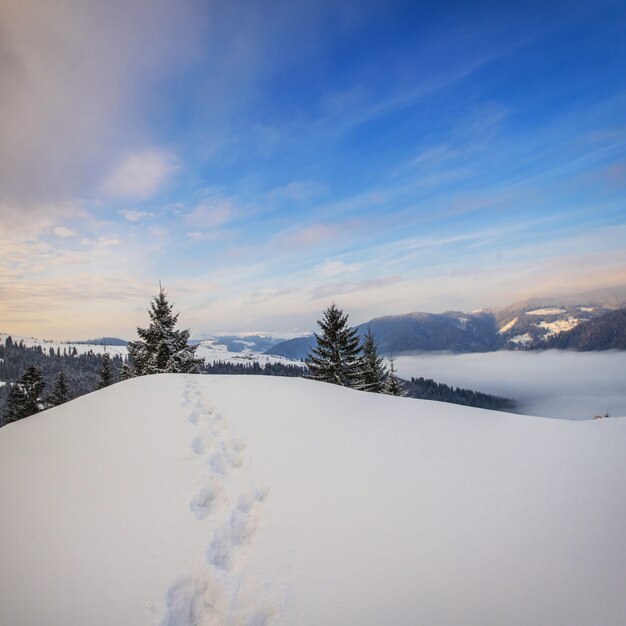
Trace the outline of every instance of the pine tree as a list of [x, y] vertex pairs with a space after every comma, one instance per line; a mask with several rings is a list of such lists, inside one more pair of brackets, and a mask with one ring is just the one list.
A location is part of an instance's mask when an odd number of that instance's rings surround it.
[[41, 395], [45, 386], [41, 372], [36, 366], [30, 366], [18, 381], [12, 385], [8, 395], [4, 417], [4, 422], [9, 423], [32, 415], [44, 409], [45, 405]]
[[119, 376], [120, 380], [121, 381], [126, 380], [132, 378], [132, 371], [128, 363], [124, 362], [121, 367]]
[[386, 394], [390, 395], [403, 397], [406, 396], [406, 392], [400, 380], [396, 375], [395, 362], [393, 355], [389, 358], [390, 366], [385, 392]]
[[58, 375], [50, 395], [47, 399], [47, 407], [53, 407], [58, 406], [66, 402], [70, 399], [70, 391], [64, 371], [62, 369]]
[[165, 292], [162, 287], [158, 296], [154, 297], [150, 304], [149, 314], [150, 324], [148, 328], [137, 328], [140, 340], [128, 342], [128, 351], [132, 362], [133, 374], [142, 375], [161, 373], [199, 373], [202, 360], [195, 358], [195, 351], [198, 347], [188, 345], [190, 330], [175, 330], [179, 314], [174, 315], [172, 311], [173, 307], [167, 300]]
[[109, 354], [105, 352], [102, 358], [100, 366], [98, 370], [98, 374], [99, 378], [96, 384], [95, 389], [96, 390], [102, 389], [113, 384], [115, 382], [114, 379], [113, 369]]
[[310, 352], [307, 359], [307, 363], [313, 379], [350, 387], [357, 386], [359, 375], [359, 366], [360, 350], [359, 339], [356, 329], [349, 328], [347, 324], [348, 315], [344, 315], [342, 310], [334, 303], [324, 311], [323, 318], [317, 322], [323, 332], [319, 335], [315, 332], [316, 345]]
[[379, 353], [370, 327], [365, 336], [362, 348], [362, 356], [359, 362], [359, 373], [358, 388], [365, 391], [379, 393], [384, 393], [387, 385], [388, 374], [382, 358]]

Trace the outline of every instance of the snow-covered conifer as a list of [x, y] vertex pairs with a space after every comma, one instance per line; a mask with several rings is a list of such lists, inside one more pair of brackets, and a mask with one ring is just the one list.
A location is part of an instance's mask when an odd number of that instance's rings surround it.
[[47, 399], [47, 403], [48, 407], [53, 407], [58, 406], [66, 402], [70, 399], [70, 391], [64, 371], [62, 369], [58, 375], [50, 395]]
[[104, 353], [101, 360], [100, 366], [98, 370], [98, 375], [99, 377], [95, 387], [96, 390], [102, 389], [109, 386], [115, 382], [114, 377], [113, 368], [110, 357], [108, 353]]
[[126, 380], [132, 378], [133, 374], [131, 369], [128, 363], [124, 362], [121, 367], [119, 376], [120, 380], [121, 381]]
[[321, 329], [321, 334], [315, 333], [316, 345], [310, 352], [306, 361], [313, 379], [350, 387], [357, 386], [359, 375], [360, 342], [356, 329], [351, 329], [347, 323], [349, 317], [334, 303], [324, 311], [323, 318], [317, 322]]
[[359, 367], [358, 388], [365, 391], [379, 393], [384, 393], [386, 389], [388, 374], [382, 358], [378, 353], [377, 346], [370, 327], [368, 330], [363, 342], [362, 351], [362, 355], [359, 362]]
[[389, 359], [390, 364], [389, 369], [389, 375], [388, 373], [386, 388], [384, 392], [389, 395], [399, 396], [403, 397], [406, 396], [406, 392], [400, 380], [396, 375], [395, 362], [393, 355]]
[[139, 340], [129, 342], [128, 348], [134, 375], [143, 375], [159, 373], [199, 373], [202, 361], [194, 357], [197, 346], [188, 345], [190, 330], [175, 330], [178, 314], [173, 314], [173, 305], [167, 301], [165, 290], [161, 288], [159, 294], [152, 299], [148, 312], [150, 317], [150, 324], [148, 328], [137, 328]]
[[9, 423], [37, 413], [45, 408], [45, 404], [42, 398], [42, 393], [45, 387], [41, 372], [36, 366], [30, 366], [20, 378], [12, 385], [7, 398], [6, 407], [4, 415], [4, 422]]

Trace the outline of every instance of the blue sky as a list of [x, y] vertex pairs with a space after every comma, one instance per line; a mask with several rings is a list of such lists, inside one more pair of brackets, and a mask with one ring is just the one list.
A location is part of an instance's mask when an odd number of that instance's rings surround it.
[[4, 95], [0, 102], [0, 331], [79, 339], [102, 334], [129, 336], [145, 321], [145, 305], [161, 280], [182, 313], [181, 322], [196, 333], [265, 330], [285, 335], [311, 330], [322, 309], [334, 299], [358, 323], [382, 314], [474, 308], [505, 304], [528, 296], [558, 294], [626, 284], [626, 12], [624, 2], [432, 2], [140, 2], [14, 2], [0, 8], [0, 71]]

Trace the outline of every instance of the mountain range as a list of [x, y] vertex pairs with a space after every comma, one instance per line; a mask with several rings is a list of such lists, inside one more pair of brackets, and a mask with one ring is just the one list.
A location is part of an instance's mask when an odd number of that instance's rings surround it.
[[[419, 312], [375, 318], [356, 327], [362, 337], [370, 327], [375, 336], [380, 352], [386, 355], [425, 351], [448, 351], [457, 353], [488, 352], [503, 349], [573, 348], [590, 350], [611, 349], [624, 349], [623, 337], [626, 332], [626, 322], [623, 316], [613, 315], [608, 322], [600, 322], [605, 316], [616, 313], [615, 305], [601, 302], [587, 302], [575, 304], [554, 301], [528, 300], [505, 307], [467, 312], [452, 311], [441, 313], [429, 313]], [[277, 343], [265, 353], [294, 359], [304, 359], [315, 344], [314, 334]], [[585, 348], [579, 347], [578, 339], [556, 340], [559, 336], [567, 337], [580, 325], [594, 329], [585, 333], [595, 336], [603, 329], [603, 339], [588, 339]], [[610, 333], [606, 330], [609, 326], [613, 329]], [[595, 322], [591, 327], [586, 325]]]

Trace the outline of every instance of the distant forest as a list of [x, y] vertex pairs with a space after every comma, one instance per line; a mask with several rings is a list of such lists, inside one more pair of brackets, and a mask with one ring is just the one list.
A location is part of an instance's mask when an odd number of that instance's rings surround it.
[[445, 402], [474, 407], [503, 411], [512, 410], [515, 406], [515, 402], [511, 399], [451, 386], [421, 377], [411, 379], [410, 381], [402, 380], [405, 389], [409, 397]]
[[[51, 347], [46, 350], [40, 346], [30, 347], [25, 347], [22, 342], [16, 343], [9, 336], [3, 346], [0, 342], [0, 380], [8, 383], [16, 381], [26, 370], [30, 366], [34, 366], [40, 369], [46, 386], [44, 397], [51, 390], [55, 379], [61, 371], [65, 372], [70, 392], [70, 398], [74, 398], [93, 391], [98, 380], [98, 371], [101, 365], [103, 356], [90, 351], [85, 354], [78, 354], [75, 348], [67, 348], [62, 351]], [[113, 367], [115, 380], [119, 379], [119, 372], [124, 361], [118, 354], [109, 356]], [[0, 417], [4, 411], [6, 398], [9, 388], [8, 384], [0, 387]]]
[[[61, 370], [65, 373], [70, 390], [70, 397], [75, 398], [94, 390], [98, 381], [98, 373], [104, 356], [90, 351], [84, 354], [78, 354], [74, 348], [60, 349], [24, 346], [21, 342], [14, 342], [9, 336], [4, 345], [0, 344], [0, 380], [8, 383], [0, 388], [0, 416], [4, 413], [6, 398], [9, 388], [9, 383], [16, 381], [31, 364], [41, 370], [46, 386], [44, 397], [51, 390], [55, 379]], [[409, 380], [399, 379], [407, 395], [413, 398], [434, 400], [482, 408], [501, 410], [511, 410], [514, 406], [514, 401], [471, 390], [456, 388], [424, 378], [413, 378]], [[202, 374], [256, 375], [296, 377], [306, 377], [308, 371], [305, 365], [274, 363], [267, 363], [263, 365], [256, 361], [245, 363], [218, 362], [206, 363], [202, 366]], [[114, 379], [118, 381], [124, 359], [115, 353], [110, 358], [114, 373]]]

